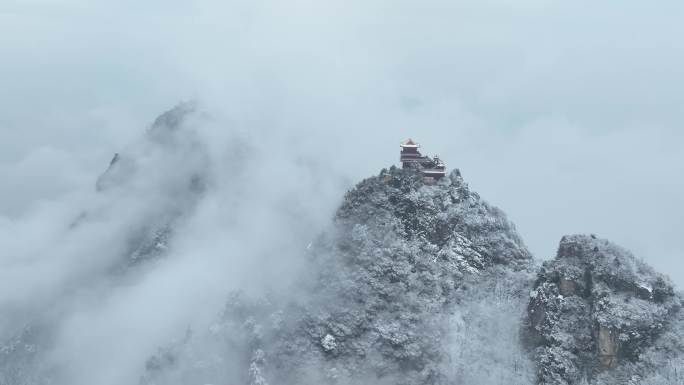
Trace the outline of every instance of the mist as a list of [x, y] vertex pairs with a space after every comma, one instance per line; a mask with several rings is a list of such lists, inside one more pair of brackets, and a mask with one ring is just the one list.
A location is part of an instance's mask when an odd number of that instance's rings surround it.
[[[684, 98], [678, 87], [684, 79], [684, 47], [676, 41], [683, 34], [681, 2], [661, 1], [657, 6], [636, 1], [572, 2], [527, 0], [447, 1], [223, 1], [134, 1], [12, 0], [0, 4], [0, 286], [1, 336], [6, 337], [38, 317], [58, 323], [50, 361], [66, 384], [136, 382], [147, 356], [189, 328], [207, 327], [232, 289], [260, 292], [266, 287], [283, 288], [301, 272], [301, 256], [310, 240], [328, 225], [346, 190], [362, 179], [398, 162], [398, 141], [412, 136], [429, 153], [441, 155], [449, 168], [459, 168], [473, 189], [508, 214], [537, 258], [553, 258], [560, 237], [572, 233], [596, 233], [625, 246], [679, 284], [684, 283], [680, 235], [684, 222], [684, 163], [681, 107]], [[165, 258], [124, 278], [110, 271], [133, 235], [170, 221], [177, 226]], [[197, 101], [197, 112], [169, 149], [148, 140], [146, 132], [157, 116], [182, 101]], [[95, 185], [116, 152], [135, 160], [135, 173], [106, 192], [96, 192]], [[196, 173], [207, 183], [201, 193], [188, 193], [181, 183]]]

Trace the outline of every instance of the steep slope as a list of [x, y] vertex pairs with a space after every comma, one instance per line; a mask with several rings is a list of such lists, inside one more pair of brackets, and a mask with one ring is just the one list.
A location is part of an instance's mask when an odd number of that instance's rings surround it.
[[[585, 382], [600, 384], [638, 383], [652, 371], [666, 362], [664, 349], [670, 349], [672, 354], [681, 355], [682, 340], [677, 331], [681, 329], [680, 319], [681, 297], [675, 293], [669, 280], [620, 247], [594, 236], [567, 236], [560, 242], [557, 259], [543, 263], [529, 305], [529, 328], [531, 342], [536, 348], [539, 382], [543, 384], [577, 384]], [[662, 359], [658, 362], [649, 357], [659, 354]], [[669, 348], [664, 346], [675, 344]]]
[[[115, 155], [106, 171], [101, 175], [96, 184], [97, 191], [102, 194], [112, 193], [114, 195], [135, 193], [149, 195], [156, 194], [158, 200], [149, 206], [149, 211], [136, 223], [129, 239], [125, 254], [128, 259], [127, 263], [132, 265], [164, 254], [176, 223], [185, 215], [192, 211], [205, 190], [210, 171], [210, 163], [202, 144], [195, 136], [191, 121], [197, 118], [196, 105], [188, 102], [179, 105], [157, 117], [146, 133], [139, 146], [126, 153]], [[155, 172], [154, 170], [172, 170], [174, 172]], [[151, 189], [149, 185], [158, 191], [139, 191]]]
[[[225, 382], [263, 384], [269, 381], [282, 384], [323, 383], [344, 383], [433, 384], [448, 383], [462, 373], [449, 364], [453, 352], [445, 341], [453, 336], [453, 323], [458, 305], [478, 298], [483, 302], [490, 297], [479, 294], [503, 281], [510, 285], [497, 287], [508, 297], [519, 298], [529, 291], [531, 257], [514, 228], [501, 211], [487, 204], [468, 188], [457, 171], [434, 185], [425, 184], [418, 172], [392, 168], [358, 184], [346, 197], [336, 216], [334, 225], [312, 244], [308, 254], [310, 270], [296, 289], [294, 298], [275, 294], [254, 301], [237, 294], [229, 302], [223, 316], [208, 334], [195, 337], [164, 350], [148, 363], [149, 372], [144, 383]], [[473, 304], [470, 312], [462, 307], [461, 322], [478, 311]], [[462, 346], [480, 343], [471, 339], [459, 339]], [[516, 318], [522, 317], [522, 308], [512, 309]]]
[[[147, 131], [141, 141], [124, 153], [115, 155], [106, 171], [97, 181], [98, 200], [84, 211], [64, 229], [61, 240], [65, 243], [93, 243], [97, 248], [83, 257], [97, 262], [87, 263], [76, 253], [64, 256], [63, 265], [74, 264], [72, 271], [61, 282], [53, 278], [44, 279], [49, 282], [58, 281], [46, 294], [45, 304], [26, 303], [7, 308], [0, 307], [0, 311], [7, 320], [18, 314], [23, 315], [6, 330], [2, 330], [5, 340], [0, 343], [0, 385], [59, 383], [60, 368], [50, 367], [46, 356], [54, 346], [63, 319], [78, 306], [75, 299], [83, 297], [91, 301], [90, 292], [104, 291], [108, 285], [117, 286], [137, 272], [136, 268], [144, 261], [151, 261], [164, 255], [172, 237], [173, 229], [195, 206], [203, 194], [210, 167], [188, 121], [195, 111], [192, 104], [182, 104], [161, 115]], [[93, 242], [89, 232], [91, 227], [97, 228], [104, 222], [112, 224], [103, 230], [98, 242]], [[49, 258], [52, 250], [46, 250], [45, 256], [30, 256], [34, 259]], [[173, 173], [163, 172], [173, 168]]]

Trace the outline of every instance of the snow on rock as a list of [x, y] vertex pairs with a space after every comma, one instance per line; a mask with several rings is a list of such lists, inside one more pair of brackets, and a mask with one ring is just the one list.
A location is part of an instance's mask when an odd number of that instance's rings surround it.
[[[199, 337], [180, 351], [174, 351], [175, 363], [193, 360], [196, 350], [229, 351], [234, 362], [244, 362], [244, 369], [235, 371], [234, 377], [212, 377], [218, 368], [201, 372], [189, 368], [183, 375], [209, 382], [243, 383], [249, 381], [249, 357], [255, 349], [262, 349], [266, 358], [259, 372], [269, 383], [290, 384], [313, 383], [369, 384], [448, 384], [459, 378], [473, 378], [489, 370], [485, 365], [469, 367], [459, 364], [466, 358], [459, 351], [469, 352], [467, 356], [483, 358], [492, 351], [476, 347], [481, 343], [461, 334], [462, 330], [477, 330], [479, 335], [495, 336], [503, 330], [508, 338], [499, 341], [514, 341], [509, 354], [499, 349], [498, 357], [507, 361], [506, 378], [524, 378], [525, 359], [516, 343], [524, 306], [517, 306], [531, 289], [532, 259], [513, 226], [501, 211], [489, 205], [469, 190], [457, 170], [435, 184], [425, 184], [417, 171], [392, 168], [363, 181], [347, 194], [335, 217], [332, 229], [324, 232], [307, 251], [312, 274], [302, 278], [295, 301], [272, 294], [265, 300], [252, 299], [238, 293], [231, 298], [221, 319], [224, 336]], [[513, 321], [479, 323], [473, 316], [497, 307], [497, 303], [507, 304], [502, 314], [511, 315]], [[149, 383], [170, 382], [169, 371], [148, 372]], [[472, 311], [455, 311], [465, 302]], [[273, 326], [274, 313], [280, 319], [278, 328]], [[513, 282], [504, 286], [494, 284], [500, 280]], [[206, 347], [217, 339], [225, 343], [214, 343], [212, 350]]]
[[627, 251], [605, 240], [590, 236], [575, 235], [564, 237], [561, 241], [556, 259], [544, 263], [540, 270], [534, 291], [530, 298], [528, 308], [528, 340], [535, 348], [539, 382], [543, 384], [579, 384], [583, 381], [595, 382], [599, 378], [610, 378], [609, 372], [626, 363], [637, 363], [642, 356], [672, 324], [673, 315], [679, 311], [681, 300], [666, 277], [658, 273]]
[[331, 352], [335, 350], [337, 346], [336, 340], [335, 337], [330, 334], [326, 334], [326, 336], [321, 340], [321, 344], [323, 348], [326, 352]]
[[[238, 292], [229, 294], [224, 308], [207, 330], [192, 331], [142, 362], [141, 385], [222, 384], [277, 384], [484, 385], [581, 384], [604, 385], [681, 385], [684, 381], [684, 312], [680, 312], [681, 297], [664, 277], [618, 246], [592, 236], [569, 236], [562, 239], [556, 259], [537, 267], [516, 230], [501, 210], [486, 203], [463, 180], [458, 170], [434, 183], [426, 184], [418, 171], [391, 168], [359, 183], [347, 193], [329, 228], [304, 248], [301, 256], [308, 268], [291, 290], [269, 291], [257, 298]], [[185, 218], [195, 208], [212, 178], [211, 165], [191, 130], [194, 105], [183, 104], [158, 117], [139, 146], [116, 156], [97, 184], [99, 195], [116, 199], [143, 195], [155, 197], [131, 224], [126, 244], [111, 271], [122, 274], [167, 255]], [[0, 385], [38, 385], [58, 383], [46, 357], [57, 325], [41, 323], [40, 314], [35, 322], [0, 343]], [[71, 227], [87, 226], [98, 213], [92, 210], [80, 216]]]

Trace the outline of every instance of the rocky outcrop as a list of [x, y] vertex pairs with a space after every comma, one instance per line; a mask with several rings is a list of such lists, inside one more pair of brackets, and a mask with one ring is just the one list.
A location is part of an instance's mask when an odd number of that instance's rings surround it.
[[598, 364], [600, 368], [613, 368], [617, 366], [618, 360], [618, 355], [620, 351], [620, 342], [618, 339], [618, 331], [609, 327], [602, 325], [598, 325], [596, 328], [596, 345], [597, 343], [596, 353], [598, 360]]
[[[193, 369], [182, 370], [178, 366], [148, 373], [147, 383], [173, 382], [174, 372], [198, 377], [206, 383], [221, 382], [253, 382], [255, 370], [247, 370], [249, 359], [257, 350], [264, 353], [257, 370], [264, 381], [283, 384], [319, 383], [366, 384], [445, 384], [455, 381], [448, 344], [449, 320], [460, 302], [475, 296], [481, 285], [508, 279], [514, 282], [511, 287], [527, 286], [527, 282], [507, 275], [534, 267], [531, 257], [514, 228], [501, 211], [491, 206], [470, 191], [457, 170], [435, 184], [426, 184], [418, 171], [392, 168], [363, 181], [347, 194], [334, 220], [334, 226], [313, 243], [308, 256], [311, 275], [302, 279], [297, 300], [287, 299], [274, 294], [260, 300], [239, 295], [232, 298], [223, 316], [214, 329], [218, 335], [198, 339], [183, 348], [174, 350], [175, 362], [184, 362]], [[211, 377], [216, 367], [197, 370], [192, 363], [193, 351], [205, 348], [208, 339], [232, 341], [231, 351], [244, 363], [244, 369], [230, 379]]]
[[528, 306], [528, 341], [535, 349], [539, 380], [543, 384], [578, 384], [626, 362], [636, 363], [644, 351], [653, 346], [658, 338], [670, 325], [670, 321], [680, 308], [680, 298], [675, 294], [671, 284], [666, 277], [658, 273], [627, 251], [607, 241], [591, 236], [565, 236], [561, 241], [556, 259], [543, 263]]

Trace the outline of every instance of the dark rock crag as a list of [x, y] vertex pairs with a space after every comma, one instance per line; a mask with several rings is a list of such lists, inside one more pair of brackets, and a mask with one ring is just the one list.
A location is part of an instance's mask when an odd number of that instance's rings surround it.
[[535, 349], [535, 356], [538, 366], [539, 384], [580, 384], [619, 367], [623, 363], [637, 363], [644, 352], [655, 343], [672, 322], [680, 308], [681, 300], [666, 277], [658, 273], [627, 251], [605, 240], [590, 236], [565, 236], [561, 241], [556, 259], [543, 263], [530, 299], [528, 310], [528, 339]]

